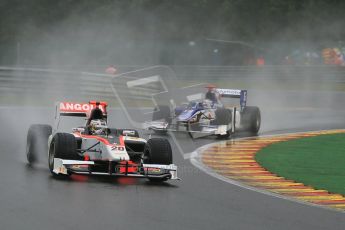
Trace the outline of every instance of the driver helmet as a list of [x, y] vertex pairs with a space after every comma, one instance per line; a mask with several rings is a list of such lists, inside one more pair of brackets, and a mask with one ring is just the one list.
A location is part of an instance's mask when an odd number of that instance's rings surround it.
[[206, 94], [205, 95], [205, 99], [212, 101], [213, 103], [217, 103], [218, 99], [217, 100], [218, 95], [216, 93], [216, 86], [212, 84], [210, 84], [205, 87], [205, 88], [209, 89], [208, 90]]
[[212, 101], [208, 99], [204, 99], [206, 100], [203, 100], [202, 104], [204, 108], [210, 108], [212, 104]]
[[98, 135], [106, 135], [107, 133], [108, 128], [105, 120], [97, 119], [95, 120], [91, 120], [90, 123], [90, 130], [91, 134]]
[[216, 85], [212, 84], [208, 84], [205, 88], [207, 88], [209, 92], [211, 92], [215, 93]]

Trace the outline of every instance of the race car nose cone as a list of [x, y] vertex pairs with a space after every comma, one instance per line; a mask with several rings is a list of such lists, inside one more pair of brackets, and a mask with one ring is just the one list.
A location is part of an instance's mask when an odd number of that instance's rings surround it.
[[194, 110], [186, 110], [182, 112], [177, 118], [178, 121], [187, 121], [192, 118], [192, 117], [196, 111]]

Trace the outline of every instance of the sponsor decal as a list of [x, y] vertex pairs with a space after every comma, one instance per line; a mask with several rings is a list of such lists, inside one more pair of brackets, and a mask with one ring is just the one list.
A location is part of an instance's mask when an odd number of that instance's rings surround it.
[[149, 173], [160, 173], [161, 171], [161, 169], [159, 168], [148, 167], [144, 169], [146, 170], [144, 171], [147, 171]]
[[72, 164], [71, 169], [84, 169], [88, 168], [88, 165], [73, 165]]
[[135, 135], [135, 131], [133, 130], [123, 130], [123, 132], [122, 132], [124, 136], [131, 135]]
[[116, 146], [116, 145], [112, 147], [111, 150], [116, 151], [125, 151], [125, 147], [121, 146]]
[[[61, 102], [60, 105], [60, 110], [61, 112], [70, 113], [87, 113], [89, 112], [97, 106], [95, 104], [83, 103], [64, 102]], [[105, 107], [107, 105], [100, 104], [99, 107], [102, 111], [104, 114], [106, 110]]]
[[62, 167], [58, 167], [60, 168], [58, 169], [59, 173], [64, 174], [68, 173], [67, 172], [66, 168], [64, 166], [60, 166]]
[[233, 89], [216, 89], [217, 92], [222, 95], [229, 95], [240, 96], [241, 92], [241, 90]]

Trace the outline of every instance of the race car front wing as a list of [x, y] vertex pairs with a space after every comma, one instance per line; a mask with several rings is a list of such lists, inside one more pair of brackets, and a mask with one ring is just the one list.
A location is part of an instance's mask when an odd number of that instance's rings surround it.
[[[135, 177], [156, 178], [165, 178], [173, 180], [179, 180], [177, 173], [177, 166], [173, 164], [168, 165], [152, 164], [134, 164], [131, 162], [126, 161], [124, 162], [102, 161], [102, 166], [107, 165], [106, 166], [106, 170], [96, 170], [100, 168], [96, 166], [99, 162], [91, 161], [66, 160], [58, 158], [54, 158], [54, 165], [53, 172], [57, 174], [61, 174], [68, 175], [73, 174], [96, 175], [121, 176]], [[105, 167], [101, 167], [104, 169]]]
[[[201, 133], [209, 134], [212, 135], [216, 135], [218, 134], [222, 135], [226, 134], [229, 129], [234, 126], [226, 125], [204, 125], [200, 124], [200, 130], [196, 131], [194, 131], [186, 129], [184, 131], [188, 132]], [[148, 130], [161, 131], [161, 132], [165, 131], [166, 132], [170, 131], [174, 132], [179, 131], [183, 131], [183, 130], [179, 128], [176, 124], [174, 126], [170, 126], [165, 122], [146, 122], [144, 127]]]

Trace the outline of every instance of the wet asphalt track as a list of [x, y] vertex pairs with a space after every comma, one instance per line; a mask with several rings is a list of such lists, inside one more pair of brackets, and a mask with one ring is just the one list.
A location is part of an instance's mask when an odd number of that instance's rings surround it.
[[[18, 108], [0, 108], [0, 125], [1, 129], [0, 140], [1, 151], [0, 172], [0, 228], [8, 230], [13, 229], [124, 229], [232, 229], [258, 230], [297, 229], [344, 229], [345, 217], [344, 213], [309, 206], [269, 196], [251, 191], [223, 182], [204, 173], [195, 168], [179, 154], [174, 154], [174, 160], [180, 169], [179, 175], [183, 180], [166, 183], [159, 185], [150, 183], [145, 180], [122, 178], [117, 179], [78, 177], [71, 181], [57, 181], [52, 178], [46, 166], [46, 159], [34, 168], [27, 166], [25, 156], [25, 145], [26, 131], [31, 123], [52, 123], [53, 109], [40, 108], [42, 109]], [[336, 95], [332, 93], [332, 100], [337, 101], [331, 106], [323, 108], [323, 102], [310, 105], [313, 109], [300, 105], [298, 100], [282, 109], [274, 107], [262, 110], [263, 119], [262, 134], [270, 134], [287, 132], [345, 127], [345, 112], [343, 98], [343, 94]], [[122, 113], [116, 110], [110, 116], [110, 121], [115, 121], [121, 127], [127, 127], [127, 122]], [[215, 139], [209, 138], [197, 141], [198, 146], [209, 143]], [[257, 97], [257, 100], [264, 100], [264, 97]]]

